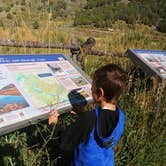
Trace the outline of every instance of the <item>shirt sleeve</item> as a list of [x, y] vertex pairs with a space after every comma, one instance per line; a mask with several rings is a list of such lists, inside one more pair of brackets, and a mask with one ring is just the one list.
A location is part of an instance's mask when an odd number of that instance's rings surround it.
[[87, 140], [91, 131], [93, 128], [94, 127], [96, 118], [95, 117], [95, 113], [92, 111], [87, 111], [79, 114], [75, 122], [73, 123], [68, 127], [66, 129], [61, 135], [60, 148], [61, 150], [66, 151], [70, 151], [74, 149], [76, 147], [82, 142]]

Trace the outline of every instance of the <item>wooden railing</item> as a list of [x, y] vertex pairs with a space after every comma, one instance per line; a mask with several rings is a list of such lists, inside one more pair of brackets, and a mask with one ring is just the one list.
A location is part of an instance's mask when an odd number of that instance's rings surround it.
[[[29, 41], [19, 42], [15, 40], [0, 40], [0, 46], [14, 47], [18, 47], [35, 48], [42, 48], [63, 49], [78, 50], [80, 49], [81, 51], [81, 46], [77, 45], [70, 45], [62, 43], [53, 43], [53, 44], [51, 43], [47, 44], [49, 43], [44, 43], [36, 41]], [[92, 55], [101, 56], [111, 55], [112, 56], [123, 56], [122, 54], [114, 52], [109, 52], [101, 50], [90, 50], [89, 49], [88, 54]]]

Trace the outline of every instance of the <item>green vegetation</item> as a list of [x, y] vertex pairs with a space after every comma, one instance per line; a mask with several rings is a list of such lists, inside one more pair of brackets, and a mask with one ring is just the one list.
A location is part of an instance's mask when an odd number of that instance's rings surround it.
[[[160, 20], [165, 22], [166, 18], [166, 4], [165, 0], [157, 0], [159, 1], [151, 0], [142, 0], [138, 1], [132, 0], [117, 1], [113, 0], [87, 0], [87, 5], [82, 9], [78, 11], [77, 11], [75, 20], [74, 24], [77, 25], [91, 25], [93, 26], [102, 28], [107, 27], [111, 27], [114, 22], [118, 20], [122, 20], [126, 22], [128, 24], [144, 24], [157, 27], [161, 32], [165, 32], [166, 26], [160, 23], [159, 24]], [[165, 29], [162, 27], [165, 26]]]
[[[61, 42], [66, 44], [70, 44], [73, 33], [78, 38], [78, 43], [83, 43], [89, 36], [94, 37], [96, 41], [95, 50], [103, 50], [108, 52], [112, 55], [100, 57], [89, 55], [81, 55], [83, 60], [81, 65], [85, 72], [91, 77], [98, 67], [107, 63], [115, 63], [123, 67], [129, 75], [129, 82], [125, 94], [121, 97], [119, 105], [124, 109], [126, 116], [126, 121], [125, 132], [116, 149], [116, 166], [165, 166], [166, 162], [165, 158], [166, 152], [166, 132], [165, 128], [166, 124], [166, 91], [157, 80], [155, 77], [149, 77], [145, 73], [140, 72], [139, 68], [123, 55], [128, 48], [149, 49], [157, 49], [162, 50], [166, 49], [166, 34], [156, 31], [152, 25], [158, 26], [158, 30], [163, 31], [166, 29], [164, 20], [165, 16], [165, 1], [153, 1], [149, 7], [150, 1], [130, 1], [96, 0], [92, 0], [82, 3], [77, 0], [68, 1], [58, 0], [60, 1], [34, 0], [33, 2], [28, 0], [23, 1], [7, 0], [6, 1], [0, 0], [0, 40], [18, 40], [19, 42], [30, 41], [36, 41], [48, 43], [52, 43]], [[72, 117], [70, 114], [63, 114], [57, 127], [48, 126], [47, 120], [1, 137], [0, 138], [0, 165], [11, 166], [15, 166], [19, 165], [26, 166], [41, 166], [45, 165], [51, 166], [56, 165], [57, 160], [62, 157], [57, 151], [57, 137], [60, 131], [70, 124]], [[35, 53], [63, 53], [70, 56], [69, 50], [25, 48], [4, 47], [0, 46], [0, 54]], [[72, 27], [74, 12], [76, 9], [77, 13], [74, 21], [76, 25], [87, 25], [82, 27]], [[151, 20], [150, 10], [155, 16], [151, 18], [160, 19], [160, 21]], [[7, 13], [11, 13], [12, 19], [7, 18]], [[144, 6], [145, 14], [142, 8], [139, 7], [140, 3]], [[90, 110], [92, 106], [88, 105], [86, 110]], [[138, 14], [141, 9], [142, 14], [138, 18]], [[58, 5], [63, 5], [56, 11]], [[131, 9], [136, 13], [131, 15]], [[23, 6], [25, 10], [20, 10]], [[137, 5], [138, 10], [134, 9]], [[80, 8], [84, 5], [84, 9]], [[80, 21], [86, 22], [84, 24]], [[96, 28], [94, 26], [103, 28]]]
[[160, 31], [166, 33], [166, 20], [162, 20], [159, 22], [158, 29]]
[[34, 29], [38, 29], [39, 27], [38, 21], [34, 21], [33, 26]]

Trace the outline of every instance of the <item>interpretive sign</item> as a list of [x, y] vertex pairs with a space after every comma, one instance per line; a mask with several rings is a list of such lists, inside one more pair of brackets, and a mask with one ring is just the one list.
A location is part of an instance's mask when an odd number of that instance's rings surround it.
[[66, 110], [71, 108], [73, 103], [81, 103], [83, 99], [87, 101], [92, 101], [91, 92], [91, 80], [65, 55], [59, 54], [38, 55], [0, 55], [0, 135], [10, 132], [28, 125], [36, 121], [42, 120], [47, 117], [50, 109], [56, 108], [61, 113]]
[[163, 80], [165, 80], [166, 78], [166, 51], [152, 50], [142, 50], [130, 49], [126, 51], [127, 57], [131, 58], [134, 62], [138, 64], [147, 72], [152, 75], [156, 74]]

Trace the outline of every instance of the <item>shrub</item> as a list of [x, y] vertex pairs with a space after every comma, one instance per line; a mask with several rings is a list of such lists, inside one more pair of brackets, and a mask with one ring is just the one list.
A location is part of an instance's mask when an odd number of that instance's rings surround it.
[[25, 7], [21, 7], [21, 11], [25, 11]]
[[0, 27], [4, 27], [4, 24], [2, 20], [0, 20]]
[[16, 11], [11, 12], [14, 14], [12, 15], [16, 15]]
[[12, 19], [12, 17], [11, 13], [8, 13], [6, 17], [8, 18], [6, 19]]
[[0, 12], [4, 11], [3, 10], [3, 7], [0, 7]]
[[22, 6], [25, 6], [26, 5], [26, 1], [24, 0], [22, 0], [21, 3]]
[[156, 28], [161, 32], [162, 32], [166, 33], [166, 18], [165, 20], [161, 20], [159, 23], [158, 27]]
[[6, 7], [5, 11], [8, 12], [10, 11], [10, 7]]
[[10, 6], [11, 6], [11, 9], [14, 5], [12, 2]]
[[34, 29], [38, 29], [39, 28], [39, 24], [37, 20], [33, 22], [33, 27]]
[[19, 1], [16, 1], [16, 5], [19, 5]]

